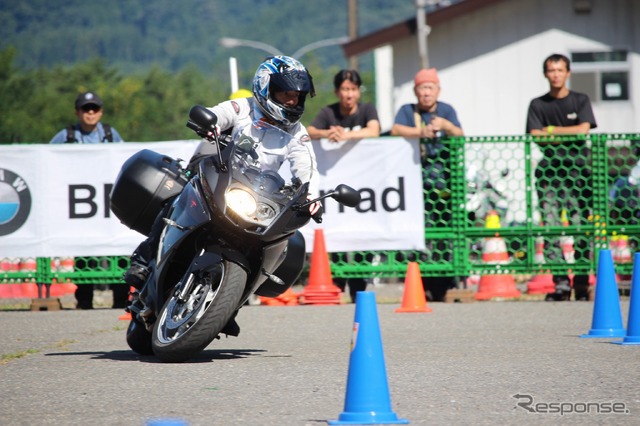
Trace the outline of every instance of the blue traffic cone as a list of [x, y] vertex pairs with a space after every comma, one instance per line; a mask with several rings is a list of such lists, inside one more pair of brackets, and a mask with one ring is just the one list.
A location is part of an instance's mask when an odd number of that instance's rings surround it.
[[614, 268], [611, 251], [607, 249], [599, 251], [598, 266], [596, 280], [595, 298], [592, 323], [592, 327], [588, 334], [584, 334], [579, 337], [586, 338], [624, 337], [625, 333], [622, 322], [619, 295]]
[[615, 341], [610, 343], [626, 345], [640, 345], [640, 253], [635, 253], [631, 285], [628, 320], [627, 325], [627, 331], [626, 335], [622, 341]]
[[188, 423], [182, 419], [178, 418], [160, 418], [156, 419], [148, 419], [144, 426], [188, 426]]
[[399, 418], [391, 409], [391, 405], [378, 320], [375, 293], [371, 292], [357, 292], [355, 315], [351, 345], [351, 351], [344, 409], [337, 420], [327, 421], [331, 425], [356, 424], [409, 424], [408, 420]]

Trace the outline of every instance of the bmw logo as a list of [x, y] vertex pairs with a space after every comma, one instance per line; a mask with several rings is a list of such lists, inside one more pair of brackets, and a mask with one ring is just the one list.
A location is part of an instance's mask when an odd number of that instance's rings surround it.
[[26, 221], [30, 213], [32, 200], [28, 185], [22, 177], [9, 170], [0, 168], [0, 237], [11, 234], [20, 228]]

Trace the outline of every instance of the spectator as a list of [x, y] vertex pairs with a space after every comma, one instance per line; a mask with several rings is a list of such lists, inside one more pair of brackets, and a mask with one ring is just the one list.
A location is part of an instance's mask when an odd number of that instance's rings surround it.
[[[450, 173], [449, 157], [450, 157], [449, 147], [441, 142], [441, 136], [463, 136], [463, 131], [454, 108], [449, 104], [439, 101], [440, 89], [439, 77], [435, 68], [418, 70], [414, 79], [414, 92], [418, 103], [404, 104], [397, 113], [391, 131], [391, 135], [409, 138], [421, 138], [420, 145], [423, 173], [423, 186], [425, 201], [425, 227], [450, 227], [452, 206], [449, 198], [440, 196], [449, 185]], [[455, 286], [455, 278], [450, 276], [423, 278], [423, 287], [432, 301], [443, 301], [447, 290]], [[452, 248], [445, 240], [439, 240], [434, 242], [429, 242], [428, 246], [433, 254], [433, 261], [441, 260], [450, 261]]]
[[[538, 142], [544, 155], [535, 170], [537, 194], [542, 221], [549, 226], [565, 226], [563, 215], [576, 224], [582, 219], [587, 220], [590, 213], [588, 203], [592, 194], [591, 174], [587, 163], [589, 154], [583, 137], [559, 142]], [[568, 89], [566, 83], [570, 76], [570, 61], [565, 55], [554, 54], [545, 59], [542, 72], [549, 83], [549, 92], [531, 101], [527, 115], [526, 132], [536, 136], [567, 135], [586, 134], [597, 125], [588, 96]], [[571, 292], [570, 281], [568, 275], [554, 275], [555, 293], [549, 294], [546, 300], [570, 300]], [[573, 286], [576, 300], [588, 300], [588, 275], [574, 275]], [[588, 258], [590, 254], [585, 242], [580, 242], [576, 253], [576, 258]], [[574, 260], [566, 258], [568, 262]]]
[[308, 128], [309, 136], [313, 139], [325, 138], [332, 142], [351, 140], [374, 137], [378, 137], [380, 133], [380, 125], [376, 109], [372, 104], [360, 102], [362, 80], [357, 70], [341, 70], [334, 77], [334, 92], [339, 102], [327, 106], [321, 109]]
[[[85, 92], [78, 95], [75, 101], [75, 113], [78, 121], [57, 133], [51, 140], [50, 144], [75, 143], [95, 143], [124, 142], [116, 129], [107, 124], [103, 124], [101, 120], [103, 113], [103, 103], [100, 97], [94, 92]], [[94, 284], [83, 284], [77, 286], [75, 293], [78, 309], [93, 309]], [[128, 287], [124, 285], [110, 285], [113, 292], [113, 308], [123, 308], [127, 306], [128, 292]], [[87, 262], [85, 258], [75, 258], [75, 268], [96, 267], [95, 261]]]
[[93, 143], [116, 142], [124, 142], [116, 129], [107, 124], [103, 124], [101, 120], [103, 113], [103, 103], [99, 96], [93, 92], [85, 92], [77, 96], [75, 103], [75, 113], [78, 119], [78, 122], [63, 129], [54, 136], [50, 142], [51, 144], [72, 143]]
[[[357, 70], [341, 70], [334, 77], [334, 92], [339, 102], [324, 107], [313, 120], [308, 129], [311, 139], [318, 139], [325, 138], [334, 143], [344, 141], [375, 137], [380, 137], [380, 125], [376, 109], [372, 104], [360, 102], [362, 80]], [[343, 292], [348, 283], [351, 301], [355, 302], [357, 291], [366, 291], [367, 283], [364, 278], [353, 278], [347, 279], [337, 278], [333, 281]], [[332, 261], [337, 262], [340, 257], [336, 254], [332, 254]]]
[[[251, 122], [265, 121], [293, 135], [299, 143], [284, 146], [259, 144], [255, 147], [262, 169], [277, 171], [285, 161], [290, 164], [291, 173], [304, 183], [309, 182], [309, 197], [316, 197], [319, 192], [319, 177], [315, 156], [307, 130], [299, 121], [304, 113], [306, 96], [316, 96], [311, 76], [305, 67], [298, 61], [288, 56], [274, 56], [267, 59], [258, 67], [253, 80], [252, 97], [225, 101], [209, 109], [217, 116], [217, 125], [222, 132], [230, 128], [239, 129], [250, 132]], [[172, 203], [168, 202], [163, 210], [158, 215], [147, 238], [136, 249], [131, 257], [131, 266], [124, 276], [125, 281], [137, 289], [142, 289], [150, 272], [148, 263], [153, 258], [158, 247], [160, 235], [164, 225], [163, 218]], [[230, 335], [237, 336], [240, 330], [234, 315], [221, 332]], [[199, 146], [190, 161], [192, 165], [197, 159], [209, 155], [205, 148], [212, 145], [207, 143]], [[322, 214], [320, 201], [309, 205], [310, 214], [315, 217]]]

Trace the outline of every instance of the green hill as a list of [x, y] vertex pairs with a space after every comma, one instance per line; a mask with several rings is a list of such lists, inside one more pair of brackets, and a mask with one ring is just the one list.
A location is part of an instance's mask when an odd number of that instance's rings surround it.
[[[63, 3], [40, 0], [2, 0], [0, 10], [0, 108], [0, 143], [46, 143], [59, 130], [74, 121], [73, 100], [79, 91], [96, 90], [105, 100], [104, 121], [114, 125], [126, 141], [146, 141], [191, 138], [195, 136], [184, 126], [187, 109], [194, 104], [212, 105], [226, 98], [230, 91], [229, 56], [237, 57], [240, 85], [248, 88], [256, 68], [267, 53], [248, 47], [224, 48], [219, 43], [223, 36], [267, 43], [288, 55], [318, 40], [346, 36], [348, 32], [348, 0], [237, 0], [233, 1], [211, 0], [113, 0], [102, 2], [68, 0]], [[350, 65], [339, 46], [317, 48], [300, 58], [313, 74], [318, 96], [308, 102], [303, 123], [308, 124], [322, 106], [335, 101], [331, 80], [336, 71]], [[415, 12], [414, 0], [359, 0], [358, 5], [358, 33], [362, 35], [413, 16]], [[372, 59], [369, 55], [360, 58], [360, 69], [365, 85], [373, 86]], [[372, 102], [374, 94], [372, 90], [364, 92], [363, 101]]]
[[[49, 0], [5, 0], [0, 12], [0, 49], [13, 45], [18, 52], [15, 62], [18, 67], [28, 69], [78, 63], [97, 57], [103, 58], [123, 72], [139, 71], [153, 64], [170, 71], [176, 71], [189, 64], [194, 64], [203, 71], [227, 69], [227, 59], [230, 55], [237, 56], [241, 68], [252, 67], [264, 56], [264, 52], [246, 47], [227, 49], [219, 45], [220, 37], [231, 37], [258, 41], [274, 46], [286, 54], [291, 54], [301, 47], [319, 40], [348, 35], [348, 0], [236, 0], [232, 1], [210, 0], [156, 0], [150, 1], [128, 0], [114, 0], [103, 2], [89, 2], [78, 0], [69, 0], [53, 5]], [[414, 0], [360, 0], [358, 6], [359, 35], [412, 16], [415, 12]], [[347, 64], [340, 47], [334, 46], [321, 48], [311, 53], [323, 66]]]

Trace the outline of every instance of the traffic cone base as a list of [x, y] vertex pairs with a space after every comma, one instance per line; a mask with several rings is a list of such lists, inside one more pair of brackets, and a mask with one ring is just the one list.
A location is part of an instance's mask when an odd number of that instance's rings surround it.
[[[123, 320], [128, 321], [132, 320], [132, 316], [130, 312], [126, 311], [125, 313], [118, 317], [119, 320]], [[128, 299], [129, 303], [131, 302], [133, 295], [137, 290], [132, 286], [130, 286]]]
[[640, 345], [640, 253], [635, 253], [634, 258], [633, 270], [631, 284], [631, 290], [629, 306], [629, 310], [626, 335], [622, 341], [615, 341], [610, 343], [625, 345]]
[[130, 320], [128, 321], [132, 320], [132, 317], [130, 312], [126, 312], [117, 318], [119, 319], [117, 320], [126, 320], [124, 321]]
[[376, 306], [375, 292], [357, 292], [355, 315], [351, 345], [351, 350], [344, 409], [337, 420], [327, 421], [331, 425], [354, 424], [409, 424], [408, 420], [399, 418], [391, 409], [391, 403], [389, 391]]
[[341, 289], [333, 284], [328, 254], [325, 245], [324, 237], [322, 229], [316, 229], [314, 235], [314, 246], [310, 262], [309, 281], [307, 285], [301, 293], [301, 304], [333, 305], [342, 303], [340, 295]]
[[[534, 275], [527, 284], [527, 294], [544, 294], [553, 293], [555, 290], [555, 285], [553, 281], [553, 274], [552, 274], [547, 271], [538, 275]], [[535, 253], [534, 262], [539, 265], [542, 265], [546, 263], [544, 255], [544, 238], [541, 236], [537, 236], [535, 242]]]
[[555, 285], [553, 281], [553, 274], [546, 273], [533, 276], [531, 280], [527, 284], [527, 294], [542, 294], [553, 293], [555, 290]]
[[298, 305], [298, 299], [299, 295], [290, 288], [288, 288], [284, 293], [278, 296], [274, 297], [270, 297], [258, 296], [261, 305], [270, 306], [289, 306]]
[[494, 275], [483, 275], [480, 280], [478, 291], [475, 296], [476, 300], [489, 300], [493, 298], [516, 298], [521, 296], [521, 292], [517, 289], [514, 277], [509, 274], [498, 274]]
[[405, 278], [405, 284], [402, 302], [401, 306], [394, 311], [397, 313], [405, 313], [432, 312], [432, 309], [428, 307], [420, 273], [418, 262], [409, 262], [407, 269], [407, 274]]
[[594, 308], [593, 313], [591, 330], [586, 334], [579, 336], [583, 338], [625, 337], [625, 332], [622, 323], [622, 318], [618, 290], [611, 251], [607, 249], [599, 251], [596, 279]]
[[610, 343], [621, 345], [640, 345], [640, 336], [625, 336], [623, 340], [621, 341], [614, 341]]

